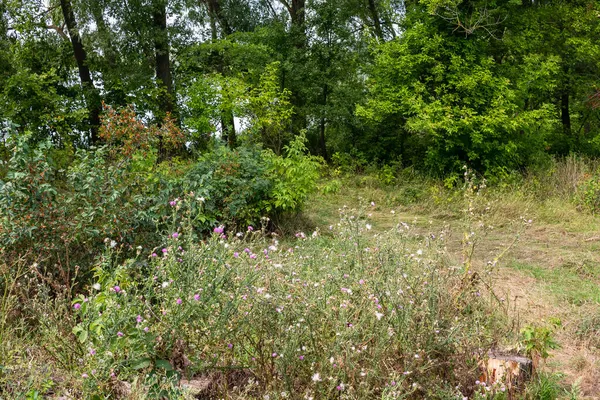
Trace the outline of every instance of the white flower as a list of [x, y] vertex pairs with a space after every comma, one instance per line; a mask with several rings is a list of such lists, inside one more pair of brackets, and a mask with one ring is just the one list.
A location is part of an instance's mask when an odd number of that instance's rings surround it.
[[385, 315], [382, 313], [376, 312], [375, 315], [379, 321], [380, 319], [381, 321], [381, 318]]
[[312, 377], [313, 382], [317, 382], [321, 381], [321, 378], [319, 373], [315, 373]]
[[91, 287], [96, 290], [101, 290], [101, 285], [99, 283], [96, 283]]
[[418, 255], [422, 255], [423, 253], [424, 252], [420, 249], [418, 249], [417, 252]]
[[117, 246], [117, 242], [113, 240], [111, 240], [110, 243], [110, 248], [113, 248]]
[[169, 286], [169, 282], [168, 281], [164, 281], [166, 282], [163, 282], [161, 286], [163, 287], [161, 288], [165, 288]]
[[372, 226], [370, 224], [366, 224], [366, 228], [367, 230], [371, 230]]

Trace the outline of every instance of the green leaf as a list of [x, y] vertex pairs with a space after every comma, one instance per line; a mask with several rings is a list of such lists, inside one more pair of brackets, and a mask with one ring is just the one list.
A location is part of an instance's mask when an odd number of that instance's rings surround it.
[[144, 358], [137, 360], [133, 361], [132, 366], [132, 367], [134, 370], [138, 370], [146, 368], [150, 366], [151, 366], [152, 363], [150, 358]]
[[157, 360], [155, 364], [156, 368], [159, 368], [164, 369], [167, 371], [172, 371], [173, 369], [172, 365], [166, 360], [160, 359], [158, 360]]

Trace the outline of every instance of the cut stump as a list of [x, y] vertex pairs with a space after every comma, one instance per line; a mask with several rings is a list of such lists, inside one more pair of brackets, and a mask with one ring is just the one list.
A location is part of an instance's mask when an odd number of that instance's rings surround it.
[[511, 393], [530, 379], [534, 372], [534, 368], [532, 360], [526, 357], [515, 355], [490, 353], [488, 359], [479, 363], [482, 370], [482, 374], [479, 381], [484, 382], [488, 385], [503, 384], [508, 390]]

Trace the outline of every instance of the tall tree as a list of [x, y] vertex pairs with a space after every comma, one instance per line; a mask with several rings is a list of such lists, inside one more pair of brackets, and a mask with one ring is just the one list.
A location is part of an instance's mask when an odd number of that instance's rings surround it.
[[161, 104], [163, 112], [176, 116], [175, 96], [173, 86], [170, 57], [170, 47], [169, 34], [167, 28], [167, 0], [153, 0], [151, 6], [152, 21], [155, 57], [155, 65], [156, 77], [159, 87], [164, 90]]
[[78, 70], [79, 76], [86, 100], [89, 113], [90, 129], [90, 143], [95, 144], [98, 139], [98, 131], [100, 123], [101, 101], [99, 93], [93, 82], [88, 63], [87, 52], [82, 42], [72, 5], [70, 0], [60, 0], [60, 6], [65, 23], [66, 24]]

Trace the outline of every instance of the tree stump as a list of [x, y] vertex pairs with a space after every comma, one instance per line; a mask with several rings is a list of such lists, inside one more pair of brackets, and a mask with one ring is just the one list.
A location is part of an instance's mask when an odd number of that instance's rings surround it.
[[488, 359], [480, 362], [482, 373], [479, 381], [484, 382], [488, 385], [504, 385], [509, 393], [509, 397], [521, 386], [530, 379], [534, 371], [533, 363], [531, 359], [522, 356], [507, 354], [490, 353]]

